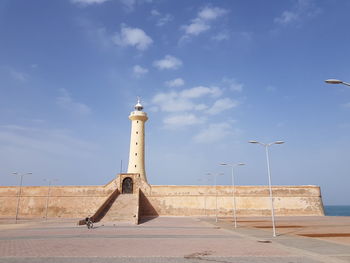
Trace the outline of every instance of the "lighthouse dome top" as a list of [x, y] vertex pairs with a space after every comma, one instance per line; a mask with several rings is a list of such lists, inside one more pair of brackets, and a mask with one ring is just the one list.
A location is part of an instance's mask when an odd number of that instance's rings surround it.
[[142, 111], [143, 109], [143, 107], [140, 101], [140, 98], [138, 97], [137, 103], [134, 107], [136, 111]]

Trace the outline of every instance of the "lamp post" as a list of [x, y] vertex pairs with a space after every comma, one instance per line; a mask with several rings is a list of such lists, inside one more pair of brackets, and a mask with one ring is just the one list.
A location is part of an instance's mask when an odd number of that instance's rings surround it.
[[207, 173], [207, 175], [211, 175], [214, 176], [215, 188], [216, 195], [215, 204], [215, 209], [216, 213], [215, 217], [215, 221], [218, 222], [218, 215], [217, 200], [217, 176], [220, 175], [224, 175], [223, 173], [217, 174]]
[[283, 141], [277, 141], [270, 143], [267, 144], [251, 140], [253, 141], [249, 141], [249, 143], [258, 144], [259, 144], [265, 147], [266, 156], [267, 164], [268, 175], [269, 185], [269, 190], [271, 206], [272, 225], [273, 227], [273, 237], [276, 237], [275, 222], [274, 209], [272, 192], [271, 181], [270, 163], [269, 158], [269, 154], [268, 147], [269, 147], [275, 144], [282, 144], [285, 142]]
[[235, 228], [237, 228], [237, 224], [236, 209], [236, 200], [235, 191], [234, 174], [234, 167], [238, 166], [242, 166], [246, 164], [242, 163], [232, 164], [226, 163], [222, 163], [219, 165], [226, 166], [230, 166], [231, 168], [231, 172], [233, 193], [233, 212], [234, 224]]
[[345, 82], [337, 79], [328, 79], [324, 81], [328, 84], [342, 84], [348, 86], [350, 86], [350, 83]]
[[[206, 209], [207, 211], [206, 205], [206, 201], [207, 197], [205, 193], [204, 196], [204, 216], [207, 216]], [[211, 180], [208, 178], [199, 178], [198, 180], [199, 182], [204, 181], [208, 182]]]
[[16, 175], [20, 176], [20, 183], [18, 195], [17, 201], [16, 212], [15, 223], [17, 224], [19, 209], [20, 200], [22, 189], [23, 176], [28, 175], [33, 173], [31, 172], [20, 174], [17, 172], [13, 172], [12, 175]]
[[47, 220], [48, 210], [49, 201], [50, 193], [52, 182], [56, 182], [59, 180], [55, 179], [44, 179], [44, 181], [48, 182], [48, 191], [47, 195], [46, 204], [45, 220]]

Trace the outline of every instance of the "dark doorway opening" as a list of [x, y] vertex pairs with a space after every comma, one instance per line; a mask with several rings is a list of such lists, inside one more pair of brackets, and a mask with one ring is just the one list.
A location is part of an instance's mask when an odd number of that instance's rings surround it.
[[133, 183], [132, 178], [128, 177], [127, 177], [123, 179], [122, 186], [122, 194], [132, 194], [133, 192]]

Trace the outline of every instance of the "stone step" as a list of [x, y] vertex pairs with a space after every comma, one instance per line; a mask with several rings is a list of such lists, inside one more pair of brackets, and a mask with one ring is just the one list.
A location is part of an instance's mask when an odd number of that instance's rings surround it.
[[109, 221], [132, 221], [134, 220], [136, 215], [137, 201], [137, 194], [120, 194], [116, 199], [109, 210], [101, 221], [105, 222]]

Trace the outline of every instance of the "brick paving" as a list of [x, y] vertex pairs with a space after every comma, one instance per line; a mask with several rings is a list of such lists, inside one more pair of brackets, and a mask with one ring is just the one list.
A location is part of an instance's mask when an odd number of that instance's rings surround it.
[[[212, 218], [166, 217], [160, 217], [143, 223], [137, 226], [125, 223], [112, 223], [96, 224], [94, 229], [88, 229], [84, 226], [76, 226], [76, 220], [29, 222], [17, 224], [0, 224], [0, 262], [111, 262], [116, 259], [120, 262], [193, 262], [213, 261], [224, 262], [350, 262], [350, 246], [337, 244], [310, 238], [285, 235], [272, 239], [266, 230], [244, 227], [234, 230], [230, 221], [221, 219], [217, 225]], [[271, 243], [261, 243], [261, 239], [271, 241]], [[328, 253], [325, 247], [336, 253]]]

